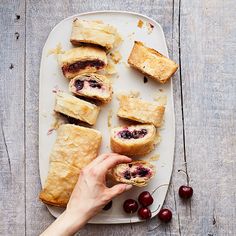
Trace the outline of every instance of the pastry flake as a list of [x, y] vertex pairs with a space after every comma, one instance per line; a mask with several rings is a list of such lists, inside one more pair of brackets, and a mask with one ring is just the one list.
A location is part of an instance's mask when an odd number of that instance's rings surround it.
[[102, 101], [102, 102], [106, 103], [110, 101], [112, 97], [112, 89], [110, 81], [106, 76], [98, 74], [92, 73], [87, 73], [85, 74], [79, 75], [74, 78], [70, 81], [69, 88], [70, 91], [76, 95], [90, 98]]
[[107, 59], [105, 51], [100, 48], [89, 46], [82, 46], [80, 47], [74, 48], [67, 51], [65, 53], [58, 56], [58, 60], [61, 67], [63, 73], [66, 78], [70, 79], [78, 75], [78, 74], [87, 73], [92, 73], [101, 70], [105, 68], [107, 64]]
[[124, 118], [136, 121], [143, 123], [152, 124], [157, 127], [160, 127], [162, 124], [165, 108], [164, 106], [159, 106], [154, 103], [144, 101], [139, 98], [130, 97], [125, 95], [123, 95], [119, 97], [120, 102], [119, 107], [119, 109], [117, 115], [122, 118]]
[[100, 109], [99, 107], [91, 103], [87, 102], [69, 94], [59, 91], [61, 92], [57, 92], [56, 96], [56, 100], [54, 110], [65, 115], [76, 119], [87, 123], [91, 125], [94, 125], [98, 116]]
[[136, 69], [145, 75], [156, 80], [161, 83], [166, 83], [176, 71], [178, 69], [178, 65], [173, 61], [163, 55], [154, 49], [146, 47], [142, 42], [136, 41], [135, 42], [133, 48], [129, 56], [128, 61], [129, 65], [134, 68]]
[[140, 187], [146, 186], [149, 182], [154, 176], [155, 174], [155, 168], [153, 165], [146, 161], [134, 161], [132, 162], [118, 165], [111, 170], [111, 175], [114, 180], [118, 182], [134, 185]]
[[100, 21], [92, 21], [82, 20], [77, 18], [73, 21], [71, 37], [70, 40], [73, 45], [77, 46], [81, 44], [82, 43], [86, 43], [98, 45], [110, 50], [116, 47], [120, 44], [122, 40], [115, 27], [112, 26], [104, 23]]
[[125, 126], [114, 128], [111, 131], [111, 139], [110, 137], [111, 148], [113, 152], [129, 156], [142, 156], [147, 154], [153, 150], [155, 146], [156, 130], [155, 126], [151, 125], [145, 125], [139, 125]]
[[101, 142], [102, 137], [99, 131], [92, 129], [87, 128], [69, 124], [65, 124], [60, 126], [57, 131], [57, 138], [50, 155], [50, 163], [48, 175], [41, 192], [39, 197], [44, 203], [61, 207], [65, 207], [68, 201], [82, 169], [92, 161], [98, 154]]

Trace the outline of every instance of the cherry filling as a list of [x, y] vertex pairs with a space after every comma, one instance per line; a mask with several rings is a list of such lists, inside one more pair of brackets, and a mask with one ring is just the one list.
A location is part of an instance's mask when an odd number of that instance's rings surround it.
[[96, 69], [100, 69], [104, 67], [105, 65], [105, 63], [103, 61], [99, 60], [89, 60], [85, 61], [79, 61], [69, 65], [65, 66], [62, 67], [63, 73], [68, 72], [72, 72], [70, 73], [76, 72], [82, 69], [84, 69], [89, 66], [91, 67], [95, 67]]
[[[98, 82], [95, 80], [86, 80], [89, 84], [90, 87], [95, 88], [101, 89], [102, 88], [102, 84]], [[84, 82], [86, 81], [76, 80], [74, 84], [74, 87], [75, 85], [77, 91], [82, 90], [84, 86]]]
[[138, 166], [136, 170], [133, 171], [127, 170], [123, 173], [123, 175], [125, 179], [130, 180], [131, 178], [140, 177], [145, 177], [150, 174], [150, 169], [148, 169], [144, 167]]
[[119, 137], [125, 139], [129, 139], [133, 138], [135, 139], [142, 138], [147, 134], [147, 130], [146, 129], [142, 129], [140, 130], [135, 130], [131, 131], [127, 130], [120, 131], [118, 134]]

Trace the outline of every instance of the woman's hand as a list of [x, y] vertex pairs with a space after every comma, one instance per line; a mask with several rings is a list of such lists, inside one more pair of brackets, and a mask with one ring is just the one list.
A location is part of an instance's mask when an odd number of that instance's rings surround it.
[[[72, 235], [80, 229], [87, 221], [98, 213], [111, 199], [127, 190], [128, 190], [133, 186], [125, 184], [118, 184], [110, 188], [106, 187], [106, 177], [107, 171], [116, 165], [122, 163], [126, 163], [131, 161], [131, 159], [125, 156], [112, 153], [110, 154], [103, 154], [99, 156], [81, 171], [79, 178], [68, 203], [65, 212], [41, 235]], [[58, 229], [60, 230], [53, 231], [53, 230]], [[62, 224], [65, 227], [61, 227]], [[49, 231], [51, 227], [52, 231], [50, 231]]]

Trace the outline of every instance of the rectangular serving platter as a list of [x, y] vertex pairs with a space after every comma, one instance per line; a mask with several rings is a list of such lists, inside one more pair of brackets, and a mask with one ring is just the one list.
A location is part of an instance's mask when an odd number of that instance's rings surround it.
[[[122, 205], [124, 201], [129, 198], [136, 198], [140, 192], [147, 190], [151, 192], [159, 186], [164, 185], [157, 190], [154, 194], [154, 202], [150, 208], [153, 213], [152, 218], [156, 215], [163, 204], [168, 188], [171, 177], [174, 155], [175, 133], [175, 125], [173, 101], [173, 89], [171, 80], [167, 83], [163, 85], [149, 79], [147, 83], [144, 83], [144, 76], [130, 68], [127, 64], [127, 59], [131, 50], [135, 40], [144, 42], [148, 46], [157, 50], [168, 57], [168, 51], [162, 27], [157, 22], [146, 16], [132, 12], [114, 11], [98, 11], [79, 14], [66, 18], [56, 25], [50, 33], [43, 48], [40, 70], [39, 114], [39, 161], [40, 177], [42, 186], [46, 179], [49, 167], [49, 156], [56, 137], [56, 131], [48, 134], [53, 121], [53, 109], [55, 101], [55, 94], [52, 90], [59, 89], [68, 92], [68, 80], [64, 78], [57, 61], [57, 55], [48, 55], [48, 52], [54, 48], [60, 43], [64, 51], [73, 48], [69, 41], [73, 19], [77, 17], [88, 20], [101, 20], [116, 27], [118, 31], [122, 36], [123, 42], [119, 49], [122, 56], [121, 62], [115, 66], [118, 73], [111, 78], [114, 92], [112, 102], [102, 107], [96, 124], [93, 128], [97, 129], [103, 134], [103, 139], [100, 153], [111, 152], [109, 135], [110, 129], [108, 120], [110, 116], [112, 128], [125, 123], [117, 118], [116, 114], [118, 107], [118, 101], [115, 96], [122, 92], [139, 92], [141, 98], [147, 101], [154, 101], [155, 94], [161, 91], [167, 98], [166, 108], [163, 126], [159, 130], [161, 141], [154, 151], [146, 156], [138, 159], [150, 160], [156, 167], [157, 171], [155, 176], [148, 186], [142, 188], [134, 187], [129, 191], [114, 199], [112, 208], [107, 211], [103, 211], [92, 219], [88, 223], [105, 224], [132, 223], [141, 221], [136, 214], [130, 215], [123, 212]], [[62, 213], [64, 209], [50, 206], [46, 206], [53, 216], [57, 217]], [[143, 22], [143, 27], [137, 27], [139, 20]]]

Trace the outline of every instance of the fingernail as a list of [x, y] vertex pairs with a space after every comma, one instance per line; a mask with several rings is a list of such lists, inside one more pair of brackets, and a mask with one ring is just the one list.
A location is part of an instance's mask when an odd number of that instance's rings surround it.
[[131, 185], [126, 185], [125, 189], [126, 191], [131, 189], [133, 186]]

